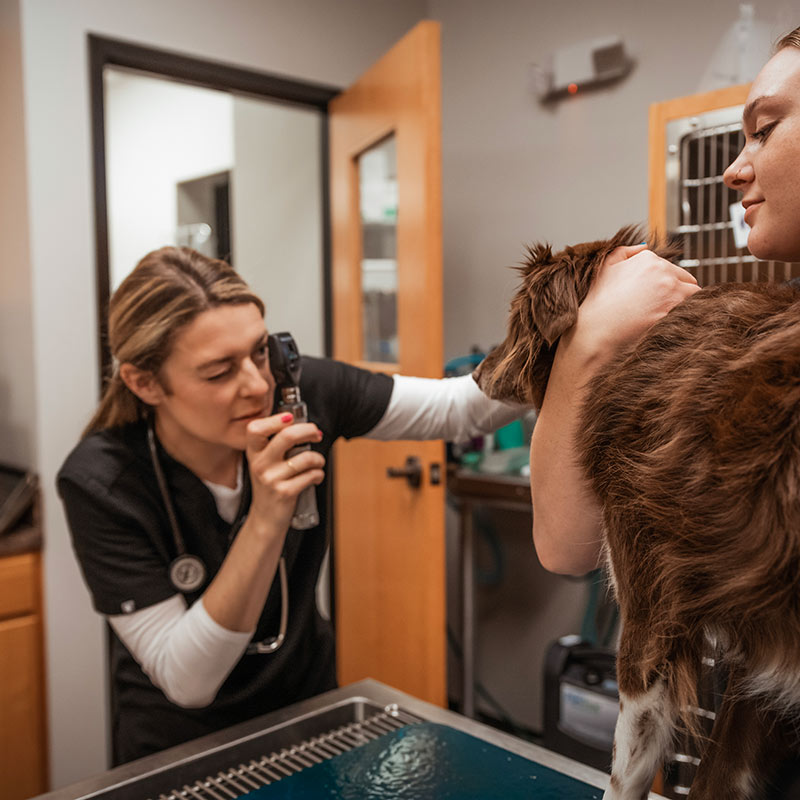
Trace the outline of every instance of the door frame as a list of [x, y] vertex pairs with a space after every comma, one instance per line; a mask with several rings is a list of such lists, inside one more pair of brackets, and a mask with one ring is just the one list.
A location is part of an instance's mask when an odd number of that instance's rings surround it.
[[320, 111], [322, 247], [324, 338], [325, 355], [331, 356], [333, 332], [332, 311], [328, 102], [341, 92], [337, 87], [295, 79], [166, 50], [160, 50], [127, 41], [88, 34], [92, 156], [95, 217], [96, 295], [99, 370], [101, 390], [110, 371], [111, 361], [107, 337], [107, 311], [110, 294], [110, 281], [103, 70], [107, 66], [116, 66], [199, 87], [214, 89]]

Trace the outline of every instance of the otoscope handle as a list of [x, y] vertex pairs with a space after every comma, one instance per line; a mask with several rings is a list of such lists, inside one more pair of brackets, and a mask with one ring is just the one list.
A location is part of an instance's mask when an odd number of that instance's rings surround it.
[[[307, 530], [318, 526], [320, 521], [316, 499], [315, 485], [310, 485], [300, 493], [291, 522], [291, 527], [297, 530]], [[299, 400], [292, 402], [281, 402], [280, 407], [281, 411], [292, 413], [294, 419], [292, 425], [308, 421], [306, 404]], [[287, 460], [301, 453], [311, 449], [310, 444], [306, 443], [291, 448], [286, 454]]]
[[320, 520], [317, 505], [315, 490], [315, 486], [311, 485], [304, 489], [299, 496], [293, 517], [292, 516], [291, 527], [297, 530], [306, 530], [318, 527]]

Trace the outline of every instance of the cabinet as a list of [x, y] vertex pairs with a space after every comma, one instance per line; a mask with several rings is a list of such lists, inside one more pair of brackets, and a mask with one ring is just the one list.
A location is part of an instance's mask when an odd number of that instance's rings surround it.
[[21, 800], [44, 792], [48, 789], [47, 762], [41, 586], [41, 557], [38, 551], [0, 557], [0, 784], [3, 800]]

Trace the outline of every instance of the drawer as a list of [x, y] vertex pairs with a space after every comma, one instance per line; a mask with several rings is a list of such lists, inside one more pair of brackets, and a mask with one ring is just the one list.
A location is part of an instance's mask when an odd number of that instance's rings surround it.
[[38, 612], [39, 608], [39, 571], [40, 557], [38, 553], [26, 553], [17, 555], [0, 558], [0, 619]]

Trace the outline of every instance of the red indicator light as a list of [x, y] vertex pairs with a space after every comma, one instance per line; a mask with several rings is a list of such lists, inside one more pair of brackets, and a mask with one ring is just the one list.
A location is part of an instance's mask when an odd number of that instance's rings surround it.
[[577, 93], [578, 91], [578, 85], [575, 83], [570, 83], [567, 88], [568, 92], [573, 95]]

